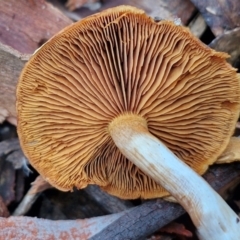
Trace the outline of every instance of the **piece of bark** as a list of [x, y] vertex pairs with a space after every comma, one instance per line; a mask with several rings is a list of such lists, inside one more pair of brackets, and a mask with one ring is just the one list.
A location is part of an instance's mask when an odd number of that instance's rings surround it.
[[66, 220], [53, 221], [44, 219], [40, 219], [28, 217], [18, 217], [0, 218], [0, 240], [4, 240], [8, 239], [15, 240], [26, 240], [41, 239], [48, 240], [59, 239], [63, 240], [76, 239], [80, 239], [82, 240], [89, 239], [95, 234], [99, 232], [108, 225], [116, 220], [123, 213], [118, 213], [117, 215], [113, 215], [83, 220], [74, 220], [64, 221]]
[[183, 24], [187, 24], [189, 20], [192, 16], [195, 10], [194, 6], [190, 0], [147, 0], [149, 1], [143, 0], [106, 0], [102, 1], [102, 4], [100, 8], [94, 11], [84, 7], [80, 8], [73, 12], [68, 12], [60, 5], [58, 0], [51, 0], [49, 1], [58, 7], [68, 16], [75, 21], [79, 20], [85, 17], [95, 13], [103, 10], [121, 5], [129, 5], [134, 6], [143, 10], [150, 16], [154, 18], [155, 17], [162, 19], [175, 20], [176, 18], [180, 18]]
[[105, 228], [99, 233], [94, 235], [90, 240], [113, 239], [119, 240], [124, 239], [130, 239], [134, 240], [143, 239], [159, 229], [172, 221], [176, 218], [180, 216], [184, 213], [183, 209], [179, 204], [167, 202], [161, 199], [157, 199], [148, 201], [137, 207], [135, 207], [129, 210], [125, 211], [123, 215], [114, 222]]
[[19, 1], [11, 0], [6, 1], [4, 0], [0, 0], [1, 7], [0, 10], [0, 42], [4, 44], [8, 45], [22, 53], [27, 53], [31, 54], [43, 43], [63, 28], [72, 23], [71, 20], [50, 4], [45, 2], [45, 0], [17, 0]]
[[111, 213], [117, 213], [128, 209], [134, 206], [132, 204], [130, 201], [120, 199], [114, 196], [110, 195], [99, 188], [98, 186], [94, 185], [89, 185], [88, 187], [83, 190], [88, 193], [108, 214]]
[[218, 36], [224, 33], [225, 30], [230, 30], [240, 26], [240, 7], [239, 0], [191, 0], [193, 3], [199, 10], [203, 16], [207, 24], [211, 29], [215, 36]]
[[206, 181], [210, 184], [213, 189], [219, 192], [222, 189], [228, 184], [229, 184], [229, 187], [231, 182], [235, 182], [235, 179], [240, 177], [240, 163], [232, 163], [234, 164], [215, 165], [209, 168], [207, 172], [203, 176]]
[[217, 51], [227, 52], [230, 56], [230, 57], [228, 60], [229, 64], [230, 63], [235, 67], [240, 67], [240, 43], [239, 45], [240, 39], [240, 28], [237, 28], [230, 31], [228, 31], [219, 36], [212, 41], [209, 45], [209, 46]]
[[0, 0], [1, 7], [0, 10], [0, 75], [0, 123], [6, 119], [13, 124], [16, 125], [16, 117], [15, 102], [16, 98], [15, 96], [17, 80], [24, 65], [30, 57], [33, 52], [43, 43], [63, 28], [72, 23], [72, 21], [68, 18], [59, 10], [43, 0], [7, 0], [9, 1]]
[[23, 54], [16, 50], [8, 46], [1, 43], [0, 44], [0, 69], [1, 67], [0, 76], [0, 80], [1, 78], [0, 85], [0, 124], [5, 118], [12, 117], [16, 118], [16, 113], [15, 104], [16, 98], [15, 96], [17, 81], [21, 71], [24, 65], [27, 61], [29, 59], [30, 55]]
[[26, 164], [26, 160], [21, 149], [19, 142], [17, 138], [14, 138], [6, 140], [0, 142], [0, 194], [3, 198], [6, 205], [9, 205], [11, 202], [19, 200], [20, 197], [22, 197], [24, 184], [23, 177], [24, 179], [23, 172], [27, 173], [28, 168]]
[[5, 161], [4, 157], [0, 157], [0, 196], [2, 196], [4, 203], [8, 206], [9, 204], [15, 200], [15, 170], [10, 162]]
[[[22, 217], [13, 217], [6, 219], [0, 217], [0, 240], [8, 238], [11, 239], [70, 239], [74, 236], [75, 238], [96, 240], [109, 239], [129, 239], [134, 240], [143, 239], [175, 219], [184, 213], [183, 209], [179, 204], [167, 202], [162, 200], [157, 199], [148, 201], [137, 207], [132, 208], [123, 212], [95, 218], [83, 220], [77, 220], [53, 221], [34, 218]], [[204, 177], [214, 189], [220, 191], [225, 185], [229, 185], [234, 180], [240, 176], [240, 163], [236, 164], [222, 165], [218, 165], [211, 167]]]

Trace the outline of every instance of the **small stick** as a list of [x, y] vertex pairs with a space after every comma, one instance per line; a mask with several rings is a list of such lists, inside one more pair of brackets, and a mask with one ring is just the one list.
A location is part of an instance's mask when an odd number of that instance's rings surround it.
[[15, 216], [22, 216], [27, 213], [37, 199], [41, 193], [43, 191], [47, 189], [52, 188], [52, 186], [47, 182], [39, 175], [31, 185], [32, 185], [31, 187], [24, 197], [21, 202], [15, 210], [12, 215]]

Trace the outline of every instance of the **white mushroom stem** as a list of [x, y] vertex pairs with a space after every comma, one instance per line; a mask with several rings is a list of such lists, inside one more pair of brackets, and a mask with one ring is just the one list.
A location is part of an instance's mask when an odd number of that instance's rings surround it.
[[121, 152], [131, 161], [143, 171], [172, 194], [188, 213], [196, 227], [200, 239], [205, 240], [213, 239], [224, 240], [229, 239], [234, 240], [240, 239], [240, 220], [234, 212], [218, 194], [209, 186], [207, 182], [177, 157], [160, 141], [155, 137], [149, 133], [146, 122], [142, 117], [130, 115], [121, 116], [113, 120], [109, 126], [108, 130], [113, 140]]

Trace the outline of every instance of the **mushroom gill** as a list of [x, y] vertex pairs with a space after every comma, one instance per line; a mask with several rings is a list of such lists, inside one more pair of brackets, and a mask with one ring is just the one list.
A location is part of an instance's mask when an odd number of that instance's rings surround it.
[[234, 129], [234, 125], [239, 113], [239, 83], [236, 71], [224, 61], [227, 55], [210, 49], [197, 39], [185, 28], [168, 21], [155, 22], [142, 11], [132, 7], [122, 6], [89, 17], [70, 26], [51, 39], [35, 53], [22, 72], [17, 90], [18, 132], [24, 152], [34, 166], [46, 180], [59, 189], [68, 190], [85, 187], [89, 184], [97, 184], [110, 193], [123, 198], [151, 198], [169, 195], [166, 191], [121, 154], [111, 138], [107, 128], [112, 121], [120, 116], [141, 117], [146, 123], [150, 132], [159, 139], [180, 158], [200, 174], [204, 173], [208, 168], [224, 150]]

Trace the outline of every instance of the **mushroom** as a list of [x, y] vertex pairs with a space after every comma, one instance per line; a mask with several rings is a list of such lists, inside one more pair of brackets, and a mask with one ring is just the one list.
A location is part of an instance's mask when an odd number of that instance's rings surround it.
[[200, 239], [240, 239], [239, 218], [227, 205], [223, 200], [199, 175], [204, 173], [209, 165], [213, 164], [225, 149], [234, 130], [240, 109], [240, 96], [239, 75], [225, 60], [228, 54], [216, 52], [203, 44], [190, 33], [188, 29], [168, 21], [155, 22], [141, 10], [128, 6], [119, 6], [88, 17], [66, 28], [38, 49], [22, 71], [17, 89], [18, 132], [22, 148], [31, 163], [42, 176], [55, 187], [64, 191], [85, 187], [89, 184], [97, 184], [110, 193], [123, 198], [151, 198], [172, 195], [186, 209], [197, 229]]

